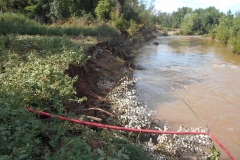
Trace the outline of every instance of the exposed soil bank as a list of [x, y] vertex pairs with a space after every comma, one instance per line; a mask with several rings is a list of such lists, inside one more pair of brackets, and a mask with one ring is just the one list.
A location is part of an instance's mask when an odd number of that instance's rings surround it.
[[66, 73], [71, 77], [79, 76], [77, 80], [74, 84], [77, 93], [76, 95], [78, 98], [87, 97], [87, 101], [80, 104], [78, 103], [72, 104], [66, 103], [67, 108], [76, 114], [84, 114], [88, 116], [92, 116], [105, 119], [101, 112], [97, 110], [87, 110], [90, 108], [100, 108], [105, 110], [110, 108], [109, 107], [108, 103], [105, 99], [106, 95], [117, 85], [119, 80], [123, 77], [127, 76], [128, 77], [132, 77], [132, 71], [130, 67], [128, 62], [113, 55], [113, 53], [108, 49], [108, 45], [107, 41], [102, 43], [99, 43], [94, 46], [88, 48], [88, 54], [91, 58], [85, 66], [78, 65], [72, 66], [67, 70], [66, 69]]
[[[80, 103], [71, 104], [65, 101], [66, 108], [78, 115], [82, 115], [83, 114], [87, 116], [92, 116], [100, 118], [106, 123], [104, 113], [98, 110], [91, 110], [88, 108], [98, 108], [107, 110], [111, 107], [108, 102], [105, 98], [108, 93], [114, 88], [118, 85], [119, 80], [124, 77], [132, 78], [133, 74], [133, 71], [130, 66], [130, 62], [123, 59], [126, 59], [134, 57], [133, 53], [141, 44], [142, 40], [128, 41], [123, 35], [113, 38], [108, 42], [100, 42], [93, 46], [88, 48], [87, 53], [91, 58], [85, 66], [80, 65], [76, 65], [72, 66], [64, 72], [71, 77], [77, 76], [78, 78], [74, 85], [76, 89], [77, 94], [76, 95], [77, 98], [87, 97], [87, 101]], [[156, 37], [156, 33], [146, 29], [141, 32], [145, 41]]]

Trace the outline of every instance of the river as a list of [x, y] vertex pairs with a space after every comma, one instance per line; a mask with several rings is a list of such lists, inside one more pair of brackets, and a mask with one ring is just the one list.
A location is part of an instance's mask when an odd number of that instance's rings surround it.
[[[179, 130], [179, 126], [192, 127], [196, 128], [198, 127], [209, 128], [211, 133], [215, 135], [228, 149], [236, 159], [240, 159], [240, 55], [235, 54], [230, 51], [227, 46], [208, 38], [203, 38], [199, 36], [169, 36], [167, 37], [159, 37], [146, 43], [139, 49], [139, 53], [134, 63], [143, 67], [145, 70], [135, 70], [134, 75], [135, 78], [142, 78], [136, 84], [136, 88], [140, 100], [147, 102], [149, 108], [158, 112], [156, 118], [161, 120], [162, 125], [167, 122], [173, 131]], [[229, 159], [225, 152], [218, 148], [221, 152], [221, 159]], [[153, 45], [153, 41], [159, 42], [159, 45]]]

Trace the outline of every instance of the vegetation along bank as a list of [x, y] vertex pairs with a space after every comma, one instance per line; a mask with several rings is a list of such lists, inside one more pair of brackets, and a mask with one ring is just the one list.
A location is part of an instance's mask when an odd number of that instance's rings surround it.
[[[221, 27], [228, 27], [223, 19], [237, 25], [240, 15], [231, 16], [220, 13], [216, 21], [197, 30], [192, 26], [191, 31], [184, 31], [190, 28], [184, 25], [188, 16], [195, 22], [197, 12], [185, 7], [181, 8], [176, 12], [169, 14], [153, 11], [154, 6], [130, 0], [123, 1], [119, 0], [112, 1], [108, 0], [88, 0], [74, 1], [62, 0], [58, 1], [34, 0], [10, 1], [0, 0], [0, 61], [0, 118], [1, 122], [0, 133], [0, 159], [145, 159], [177, 159], [187, 153], [192, 153], [200, 157], [218, 157], [220, 153], [215, 150], [208, 136], [199, 137], [191, 136], [186, 137], [165, 135], [165, 136], [129, 133], [113, 131], [73, 124], [31, 114], [24, 109], [28, 107], [56, 114], [88, 121], [93, 121], [106, 124], [118, 125], [135, 128], [148, 128], [168, 130], [167, 126], [160, 127], [154, 117], [154, 112], [149, 110], [143, 102], [138, 102], [134, 88], [134, 84], [136, 80], [132, 79], [132, 70], [131, 60], [137, 55], [137, 47], [144, 41], [155, 36], [151, 33], [156, 29], [166, 30], [163, 34], [167, 34], [167, 28], [180, 28], [183, 34], [192, 34], [197, 31], [201, 34], [210, 34], [219, 39]], [[233, 46], [233, 50], [239, 53], [237, 41], [239, 34], [232, 34], [226, 42]], [[206, 152], [197, 146], [211, 147], [210, 151]], [[188, 129], [180, 128], [181, 131], [192, 130], [206, 130], [202, 129]], [[236, 26], [230, 31], [240, 32]], [[209, 7], [211, 11], [217, 10]]]
[[163, 30], [181, 30], [176, 34], [185, 35], [203, 35], [203, 37], [210, 37], [219, 41], [224, 44], [228, 45], [231, 50], [236, 53], [240, 54], [240, 12], [233, 13], [229, 10], [226, 14], [220, 11], [214, 7], [209, 7], [205, 9], [200, 8], [194, 10], [188, 7], [181, 7], [183, 8], [178, 8], [178, 10], [172, 13], [168, 13], [160, 12], [157, 14], [160, 21], [157, 26]]

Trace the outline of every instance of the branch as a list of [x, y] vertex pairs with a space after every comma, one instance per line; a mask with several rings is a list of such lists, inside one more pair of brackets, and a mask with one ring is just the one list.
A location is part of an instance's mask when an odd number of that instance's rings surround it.
[[89, 108], [85, 109], [82, 110], [97, 110], [105, 113], [112, 117], [117, 117], [115, 115], [107, 111], [100, 108]]
[[218, 111], [218, 116], [215, 120], [214, 124], [210, 127], [209, 131], [213, 128], [219, 118], [219, 113]]
[[100, 118], [95, 117], [91, 116], [87, 116], [87, 118], [100, 122], [103, 120]]
[[[176, 91], [183, 101], [188, 107], [196, 117], [199, 121], [206, 125], [206, 126], [208, 129], [209, 132], [209, 127], [208, 126], [204, 121], [199, 118], [195, 112], [191, 107], [186, 101], [185, 98], [186, 100], [185, 96], [187, 95], [183, 96], [176, 90], [172, 87], [172, 89]], [[189, 100], [187, 98], [187, 101], [191, 104]], [[185, 88], [184, 89], [186, 92]]]

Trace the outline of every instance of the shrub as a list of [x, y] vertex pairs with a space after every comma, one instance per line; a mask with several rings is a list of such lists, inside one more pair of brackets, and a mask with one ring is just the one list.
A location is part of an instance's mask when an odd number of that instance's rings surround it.
[[168, 36], [168, 31], [166, 30], [164, 30], [162, 34], [164, 36]]
[[229, 41], [229, 44], [232, 50], [235, 52], [240, 54], [240, 33], [235, 37], [231, 37]]
[[37, 119], [33, 116], [23, 109], [18, 109], [18, 107], [16, 106], [11, 106], [8, 104], [0, 101], [0, 134], [1, 132], [0, 141], [0, 159], [31, 159], [33, 155], [39, 155], [40, 153], [40, 148], [39, 146], [41, 142], [39, 138], [37, 136], [40, 134], [41, 130], [41, 121]]
[[[79, 63], [84, 64], [84, 51], [81, 47], [61, 38], [54, 37], [50, 38], [37, 36], [21, 36], [9, 35], [9, 36], [0, 36], [1, 53], [0, 84], [0, 119], [1, 123], [0, 132], [1, 133], [0, 144], [2, 159], [34, 159], [42, 154], [43, 141], [41, 136], [44, 132], [50, 140], [45, 142], [54, 145], [65, 132], [66, 126], [59, 125], [59, 122], [53, 123], [46, 127], [46, 124], [39, 120], [37, 117], [30, 114], [24, 110], [27, 106], [61, 114], [67, 114], [63, 105], [63, 101], [67, 99], [74, 98], [75, 90], [73, 87], [76, 78], [73, 79], [64, 74], [64, 70], [67, 69], [70, 64], [75, 64]], [[50, 129], [51, 133], [58, 133], [52, 135], [46, 134]]]
[[230, 28], [232, 25], [233, 20], [231, 16], [225, 16], [220, 19], [220, 23], [216, 28], [216, 38], [220, 41], [225, 44], [227, 44], [231, 34], [230, 33]]
[[233, 25], [231, 26], [230, 33], [231, 35], [229, 36], [231, 36], [228, 43], [229, 43], [230, 46], [233, 51], [237, 53], [240, 53], [240, 27], [239, 29], [240, 21], [240, 12], [238, 13], [237, 13], [235, 18], [233, 20]]
[[112, 5], [110, 1], [108, 0], [100, 0], [98, 3], [97, 7], [95, 8], [95, 12], [98, 18], [98, 19], [103, 20], [110, 19], [110, 13], [112, 9]]
[[128, 30], [128, 32], [132, 38], [133, 37], [139, 38], [141, 36], [140, 32], [141, 28], [142, 30], [143, 24], [137, 24], [136, 21], [132, 20], [130, 20]]
[[128, 27], [128, 24], [127, 20], [124, 19], [124, 15], [122, 13], [121, 16], [114, 21], [114, 24], [117, 28], [118, 29], [121, 31], [125, 31]]

